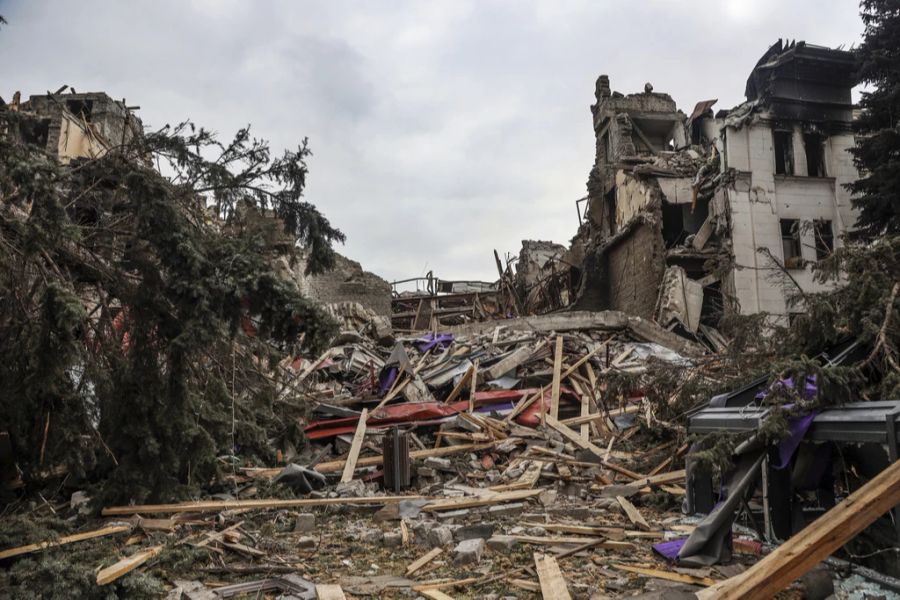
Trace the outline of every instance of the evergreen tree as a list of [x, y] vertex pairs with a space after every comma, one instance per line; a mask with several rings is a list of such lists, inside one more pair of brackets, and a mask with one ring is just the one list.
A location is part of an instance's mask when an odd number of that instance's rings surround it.
[[[331, 244], [344, 238], [303, 196], [310, 153], [306, 143], [273, 159], [268, 145], [243, 128], [229, 144], [222, 144], [209, 132], [186, 123], [142, 136], [100, 157], [62, 165], [42, 147], [22, 141], [30, 116], [0, 106], [0, 307], [0, 431], [9, 431], [26, 480], [51, 467], [65, 466], [72, 476], [105, 483], [106, 502], [181, 497], [191, 488], [211, 482], [224, 455], [257, 453], [272, 460], [270, 438], [297, 436], [295, 417], [278, 419], [285, 406], [275, 402], [276, 363], [302, 350], [317, 354], [335, 332], [335, 325], [321, 309], [300, 294], [284, 263], [299, 245], [309, 250], [308, 272], [321, 272], [333, 263]], [[149, 165], [162, 165], [167, 178]]]
[[854, 204], [860, 211], [857, 235], [863, 239], [870, 240], [883, 234], [900, 234], [900, 0], [861, 0], [861, 15], [865, 28], [863, 42], [857, 50], [859, 82], [874, 87], [871, 91], [863, 91], [860, 102], [861, 114], [856, 123], [857, 143], [852, 151], [855, 163], [861, 174], [860, 179], [849, 186], [854, 194]]

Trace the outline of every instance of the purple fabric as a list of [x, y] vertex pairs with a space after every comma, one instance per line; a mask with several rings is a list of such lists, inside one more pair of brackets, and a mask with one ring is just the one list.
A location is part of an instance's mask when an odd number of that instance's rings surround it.
[[434, 335], [430, 333], [416, 340], [415, 344], [419, 352], [424, 352], [438, 345], [445, 347], [450, 345], [454, 341], [454, 337], [451, 333]]
[[396, 367], [391, 367], [385, 371], [382, 371], [379, 376], [380, 388], [382, 393], [386, 393], [394, 383], [399, 373], [399, 369]]
[[652, 545], [653, 550], [667, 559], [673, 562], [677, 561], [678, 556], [688, 537], [682, 537]]
[[814, 411], [807, 415], [798, 417], [792, 417], [788, 418], [789, 433], [779, 444], [779, 463], [773, 467], [780, 470], [788, 466], [805, 435], [818, 413], [818, 411]]
[[[792, 390], [796, 389], [792, 378], [789, 377], [775, 382], [767, 388], [757, 393], [755, 397], [756, 400], [762, 400], [772, 391], [778, 387], [786, 388]], [[817, 390], [816, 379], [814, 375], [807, 378], [802, 393], [802, 399], [810, 399], [816, 396]]]

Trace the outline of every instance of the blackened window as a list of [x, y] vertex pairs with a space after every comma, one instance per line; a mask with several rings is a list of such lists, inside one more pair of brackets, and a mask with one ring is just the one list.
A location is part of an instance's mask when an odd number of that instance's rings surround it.
[[804, 134], [803, 138], [807, 162], [807, 172], [809, 177], [825, 177], [826, 175], [824, 156], [824, 139], [821, 135], [815, 134]]
[[831, 220], [818, 220], [814, 222], [815, 246], [817, 259], [821, 260], [828, 257], [834, 251], [834, 238]]
[[93, 104], [93, 100], [66, 100], [67, 109], [75, 115], [84, 119], [86, 121], [90, 123]]
[[793, 140], [792, 131], [774, 130], [773, 132], [776, 168], [775, 169], [776, 174], [789, 175], [794, 175]]
[[799, 230], [799, 221], [795, 219], [781, 219], [780, 224], [783, 250], [784, 266], [787, 268], [798, 268], [802, 266], [801, 249]]

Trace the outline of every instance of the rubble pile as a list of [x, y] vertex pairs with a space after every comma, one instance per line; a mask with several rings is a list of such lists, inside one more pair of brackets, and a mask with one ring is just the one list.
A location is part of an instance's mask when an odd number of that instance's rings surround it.
[[[643, 598], [685, 597], [737, 574], [763, 554], [764, 539], [756, 530], [735, 524], [728, 540], [735, 560], [728, 564], [667, 564], [663, 559], [703, 522], [681, 512], [688, 489], [683, 461], [690, 447], [683, 427], [662, 423], [645, 390], [615, 384], [616, 378], [632, 375], [631, 386], [654, 365], [691, 377], [716, 377], [716, 362], [654, 324], [621, 315], [573, 313], [557, 333], [553, 316], [470, 324], [450, 331], [404, 336], [377, 334], [369, 321], [342, 333], [331, 348], [314, 360], [295, 359], [283, 397], [305, 399], [310, 409], [304, 429], [309, 444], [301, 449], [279, 448], [283, 466], [237, 466], [199, 502], [103, 507], [103, 525], [88, 520], [90, 499], [82, 493], [72, 499], [73, 521], [95, 526], [79, 533], [0, 552], [0, 561], [98, 537], [115, 539], [123, 559], [98, 565], [97, 585], [110, 585], [139, 567], [165, 580], [169, 599], [214, 599], [257, 593], [280, 598], [413, 597], [605, 598], [639, 594]], [[347, 317], [345, 328], [366, 311], [333, 308]]]

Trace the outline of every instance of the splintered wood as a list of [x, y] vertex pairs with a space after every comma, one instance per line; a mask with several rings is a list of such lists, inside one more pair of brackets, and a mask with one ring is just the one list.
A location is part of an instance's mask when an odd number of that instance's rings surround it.
[[119, 561], [114, 564], [99, 571], [96, 577], [96, 583], [102, 586], [110, 583], [125, 575], [143, 564], [160, 553], [163, 549], [163, 545], [158, 545], [136, 553]]
[[556, 339], [551, 392], [551, 406], [550, 413], [555, 420], [559, 415], [560, 389], [561, 381], [561, 368], [563, 348], [563, 337], [559, 334]]
[[347, 600], [343, 590], [340, 585], [328, 584], [317, 584], [315, 587], [318, 600]]
[[443, 552], [443, 548], [433, 548], [433, 549], [409, 565], [406, 570], [406, 575], [410, 576], [430, 562]]
[[353, 480], [353, 475], [359, 456], [366, 430], [366, 420], [368, 412], [367, 409], [363, 409], [359, 419], [358, 423], [351, 445], [350, 451], [343, 470], [341, 480], [342, 484]]
[[100, 529], [67, 536], [54, 540], [20, 546], [8, 549], [0, 552], [0, 560], [39, 551], [45, 549], [118, 533], [130, 532], [132, 528], [126, 525], [120, 525], [105, 527]]
[[773, 552], [739, 575], [721, 582], [698, 593], [699, 599], [745, 600], [756, 598], [771, 597], [808, 571], [893, 507], [900, 503], [900, 461], [896, 461], [875, 477], [777, 548]]
[[651, 528], [637, 508], [628, 500], [622, 496], [617, 496], [616, 499], [625, 512], [631, 522], [635, 525], [642, 529], [649, 531]]
[[554, 556], [535, 553], [534, 556], [535, 567], [539, 580], [542, 597], [546, 600], [572, 600], [564, 577]]

